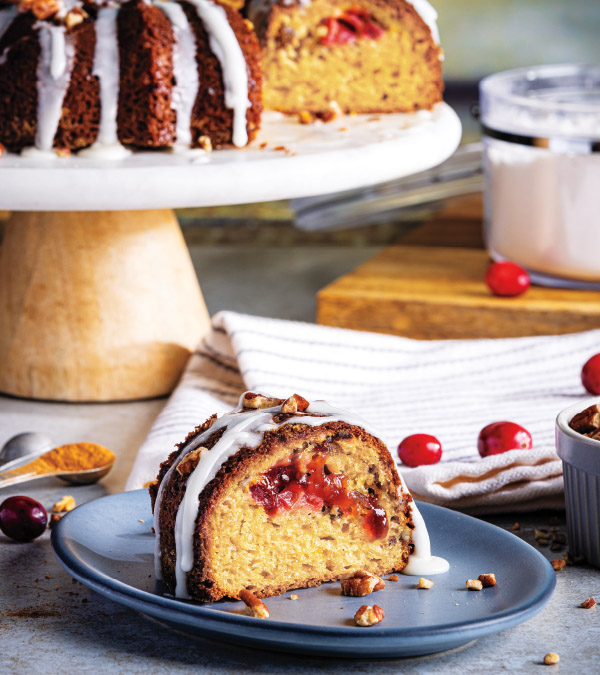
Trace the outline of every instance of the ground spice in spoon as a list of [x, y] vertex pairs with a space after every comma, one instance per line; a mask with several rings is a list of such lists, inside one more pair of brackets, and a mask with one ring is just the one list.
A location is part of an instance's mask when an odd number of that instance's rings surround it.
[[58, 447], [42, 455], [26, 465], [11, 470], [10, 474], [46, 473], [80, 471], [95, 469], [106, 466], [115, 460], [114, 453], [102, 446], [93, 443], [79, 442]]

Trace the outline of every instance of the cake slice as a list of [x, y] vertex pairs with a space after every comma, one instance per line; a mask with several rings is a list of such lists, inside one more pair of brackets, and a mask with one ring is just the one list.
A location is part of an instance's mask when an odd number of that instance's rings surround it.
[[295, 394], [286, 401], [246, 392], [236, 410], [219, 418], [213, 416], [191, 434], [161, 467], [157, 482], [150, 489], [155, 519], [157, 576], [162, 579], [167, 590], [179, 597], [211, 602], [225, 597], [238, 598], [245, 588], [259, 597], [270, 597], [294, 588], [303, 588], [349, 577], [360, 570], [380, 575], [404, 569], [413, 548], [411, 498], [404, 490], [390, 454], [383, 442], [366, 430], [362, 420], [319, 401], [311, 404]]
[[421, 109], [429, 109], [442, 99], [443, 86], [441, 61], [442, 55], [436, 23], [437, 14], [427, 0], [297, 0], [277, 0], [270, 2], [251, 0], [248, 9], [248, 16], [255, 26], [261, 47], [263, 70], [265, 108], [286, 113], [330, 114], [332, 109], [346, 113], [377, 113], [410, 112]]

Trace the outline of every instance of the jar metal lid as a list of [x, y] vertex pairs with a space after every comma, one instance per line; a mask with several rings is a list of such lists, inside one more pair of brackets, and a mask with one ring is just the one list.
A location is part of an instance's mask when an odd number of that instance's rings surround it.
[[545, 65], [502, 72], [484, 78], [480, 83], [480, 116], [486, 135], [513, 143], [580, 153], [597, 152], [600, 141], [600, 64], [566, 64], [562, 65]]

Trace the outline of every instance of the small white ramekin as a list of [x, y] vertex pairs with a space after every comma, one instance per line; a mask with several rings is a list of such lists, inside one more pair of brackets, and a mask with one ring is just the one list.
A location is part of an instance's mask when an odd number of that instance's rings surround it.
[[556, 417], [556, 442], [557, 452], [563, 463], [563, 470], [569, 543], [569, 550], [576, 556], [583, 556], [588, 563], [600, 568], [600, 441], [588, 438], [570, 428], [569, 423], [574, 415], [595, 404], [600, 404], [600, 398], [592, 398], [568, 407]]

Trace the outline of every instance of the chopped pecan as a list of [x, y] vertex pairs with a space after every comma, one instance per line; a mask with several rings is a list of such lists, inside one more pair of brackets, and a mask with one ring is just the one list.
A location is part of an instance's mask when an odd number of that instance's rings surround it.
[[57, 502], [52, 506], [52, 511], [58, 513], [64, 512], [68, 512], [72, 510], [76, 507], [76, 503], [74, 498], [70, 495], [65, 495]]
[[563, 559], [558, 559], [558, 558], [551, 561], [552, 566], [555, 571], [559, 571], [563, 569], [566, 565], [566, 561]]
[[50, 519], [49, 523], [48, 525], [50, 529], [53, 529], [56, 524], [60, 521], [65, 514], [66, 513], [52, 513]]
[[472, 579], [468, 579], [466, 582], [466, 587], [468, 590], [475, 591], [481, 591], [483, 587], [483, 586], [482, 582], [478, 579], [476, 580]]
[[206, 447], [199, 447], [188, 452], [178, 464], [176, 468], [177, 472], [182, 476], [187, 476], [194, 470], [200, 461], [202, 454], [206, 451]]
[[250, 392], [247, 392], [242, 399], [242, 408], [248, 410], [253, 410], [271, 408], [281, 405], [284, 401], [283, 399], [268, 397], [263, 395]]
[[434, 586], [434, 582], [432, 580], [424, 578], [419, 578], [418, 583], [418, 588], [421, 589], [430, 589]]
[[366, 627], [374, 625], [382, 621], [385, 616], [384, 611], [382, 608], [376, 605], [372, 606], [362, 605], [355, 614], [354, 621], [357, 626]]
[[302, 397], [297, 394], [295, 394], [289, 398], [282, 404], [281, 413], [295, 413], [299, 411], [304, 412], [310, 405], [308, 401]]
[[593, 597], [591, 597], [582, 602], [580, 606], [583, 608], [588, 609], [595, 607], [597, 603]]
[[240, 599], [245, 603], [247, 609], [247, 613], [255, 617], [264, 619], [269, 618], [269, 611], [266, 605], [249, 590], [243, 589], [239, 594]]
[[497, 585], [496, 577], [494, 573], [488, 573], [479, 575], [478, 579], [482, 582], [483, 587], [492, 587]]
[[385, 585], [384, 581], [376, 575], [362, 571], [357, 571], [353, 577], [341, 581], [341, 589], [343, 595], [354, 597], [363, 597], [375, 591], [383, 589]]

